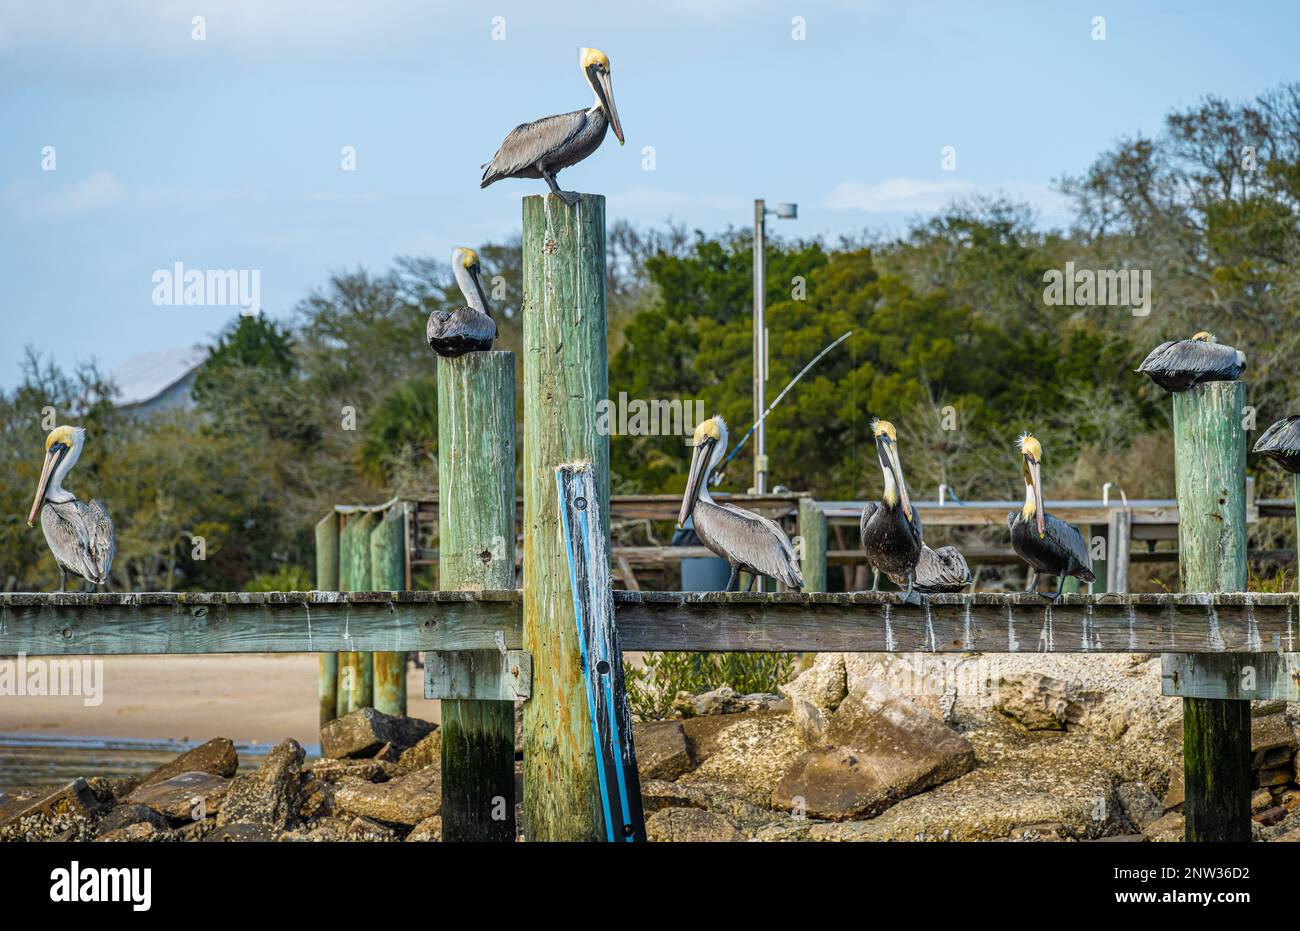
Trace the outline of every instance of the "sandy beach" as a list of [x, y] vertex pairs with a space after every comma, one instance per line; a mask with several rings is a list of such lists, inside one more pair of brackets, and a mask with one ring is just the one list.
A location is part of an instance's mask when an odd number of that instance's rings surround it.
[[[250, 654], [191, 656], [114, 656], [102, 658], [102, 703], [89, 707], [81, 696], [0, 696], [0, 734], [200, 741], [221, 735], [239, 743], [273, 744], [291, 736], [304, 745], [318, 744], [317, 659], [315, 654]], [[437, 702], [423, 699], [423, 674], [412, 666], [408, 668], [408, 713], [437, 722]]]

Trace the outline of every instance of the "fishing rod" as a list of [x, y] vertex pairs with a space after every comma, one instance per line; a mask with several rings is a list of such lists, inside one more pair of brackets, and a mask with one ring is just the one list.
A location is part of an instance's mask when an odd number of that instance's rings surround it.
[[711, 477], [710, 484], [717, 484], [721, 479], [722, 473], [726, 466], [739, 451], [756, 429], [802, 377], [810, 370], [829, 352], [852, 335], [853, 331], [848, 331], [821, 350], [782, 390], [731, 451]]

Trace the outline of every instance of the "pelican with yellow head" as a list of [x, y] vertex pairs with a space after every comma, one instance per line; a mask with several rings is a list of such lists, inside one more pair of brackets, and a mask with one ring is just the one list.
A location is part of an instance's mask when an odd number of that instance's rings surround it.
[[774, 521], [728, 503], [715, 502], [708, 489], [708, 476], [714, 472], [727, 450], [728, 436], [726, 423], [719, 414], [697, 425], [694, 432], [692, 459], [678, 522], [679, 529], [684, 526], [688, 518], [692, 519], [694, 531], [705, 546], [730, 564], [731, 572], [726, 591], [731, 591], [738, 586], [739, 571], [751, 573], [750, 588], [757, 575], [774, 578], [794, 590], [802, 589], [804, 581], [790, 541], [780, 527]]
[[63, 486], [63, 482], [80, 457], [85, 443], [85, 429], [66, 426], [58, 426], [48, 434], [45, 445], [46, 453], [35, 496], [27, 521], [30, 528], [39, 513], [45, 537], [58, 565], [60, 577], [60, 591], [66, 591], [67, 574], [69, 570], [96, 585], [107, 585], [115, 552], [115, 541], [113, 524], [103, 504], [95, 499], [85, 504]]
[[863, 549], [869, 563], [877, 573], [882, 572], [894, 579], [905, 579], [907, 587], [902, 601], [918, 605], [922, 600], [916, 590], [916, 569], [922, 553], [922, 530], [919, 517], [911, 503], [899, 460], [896, 428], [891, 422], [876, 418], [871, 424], [876, 454], [883, 475], [884, 487], [880, 503], [869, 502], [864, 506], [860, 520], [860, 535]]
[[1007, 514], [1013, 548], [1032, 570], [1029, 588], [1036, 591], [1039, 574], [1044, 573], [1058, 575], [1058, 588], [1054, 596], [1043, 596], [1053, 601], [1060, 598], [1066, 578], [1073, 576], [1086, 583], [1094, 582], [1090, 553], [1084, 538], [1078, 529], [1044, 511], [1041, 477], [1042, 447], [1038, 439], [1026, 432], [1018, 440], [1025, 491], [1025, 502], [1021, 509]]
[[600, 146], [608, 129], [612, 129], [620, 144], [625, 141], [612, 90], [610, 61], [604, 53], [594, 48], [580, 48], [579, 53], [580, 68], [596, 99], [589, 108], [546, 117], [518, 126], [508, 134], [491, 161], [484, 165], [480, 186], [484, 188], [503, 178], [544, 179], [553, 194], [561, 198], [571, 207], [578, 203], [579, 194], [560, 190], [556, 178], [558, 172], [586, 158]]
[[476, 252], [468, 247], [457, 247], [452, 251], [451, 264], [453, 275], [466, 301], [466, 306], [451, 311], [435, 309], [427, 320], [426, 335], [429, 345], [440, 357], [456, 357], [472, 351], [486, 351], [491, 349], [497, 333], [496, 324], [490, 314], [481, 278], [480, 260]]

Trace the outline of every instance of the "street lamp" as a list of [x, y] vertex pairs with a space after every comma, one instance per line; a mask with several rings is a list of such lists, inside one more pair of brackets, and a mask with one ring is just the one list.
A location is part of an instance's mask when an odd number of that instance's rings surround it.
[[765, 449], [765, 423], [761, 421], [765, 408], [764, 388], [767, 375], [767, 337], [764, 319], [765, 296], [764, 291], [765, 267], [766, 215], [773, 214], [779, 219], [797, 219], [797, 203], [779, 203], [774, 210], [767, 210], [764, 199], [755, 199], [753, 270], [753, 414], [756, 425], [753, 487], [749, 490], [756, 495], [765, 493], [766, 485], [767, 459]]

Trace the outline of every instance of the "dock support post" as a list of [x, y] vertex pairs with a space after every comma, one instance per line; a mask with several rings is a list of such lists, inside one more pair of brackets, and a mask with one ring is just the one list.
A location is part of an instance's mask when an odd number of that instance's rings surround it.
[[[442, 590], [481, 591], [515, 588], [515, 381], [513, 352], [472, 352], [458, 358], [438, 359], [439, 497], [439, 577]], [[443, 838], [447, 841], [512, 841], [516, 840], [515, 742], [515, 704], [509, 700], [441, 700], [442, 807]], [[487, 667], [502, 662], [496, 651], [467, 651], [441, 655], [445, 663]]]
[[[1210, 382], [1173, 394], [1173, 418], [1179, 523], [1179, 562], [1181, 589], [1185, 592], [1241, 592], [1246, 590], [1245, 437], [1242, 421], [1245, 392], [1243, 382]], [[1184, 704], [1185, 839], [1190, 842], [1228, 841], [1247, 842], [1251, 839], [1250, 804], [1250, 704], [1243, 700], [1186, 698]]]
[[532, 697], [524, 705], [524, 834], [529, 841], [598, 840], [605, 834], [566, 551], [561, 538], [555, 468], [564, 463], [590, 461], [596, 478], [606, 553], [609, 539], [609, 438], [597, 429], [598, 403], [608, 399], [608, 355], [604, 197], [584, 194], [573, 208], [554, 195], [526, 197], [523, 202], [524, 506], [523, 646], [533, 657]]
[[[339, 591], [371, 591], [370, 574], [370, 535], [377, 520], [373, 513], [364, 512], [351, 517], [340, 533]], [[373, 654], [366, 652], [347, 652], [339, 655], [338, 717], [373, 704]]]
[[[337, 513], [332, 510], [315, 525], [315, 588], [320, 591], [337, 591], [339, 586], [339, 530]], [[330, 652], [318, 654], [318, 680], [319, 722], [322, 726], [337, 716], [339, 654]]]
[[[371, 588], [377, 591], [401, 591], [405, 589], [405, 524], [403, 503], [399, 502], [387, 511], [375, 526], [370, 536]], [[375, 652], [373, 656], [374, 707], [377, 711], [396, 716], [405, 716], [407, 712], [406, 678], [407, 654], [400, 652]]]
[[820, 506], [812, 498], [800, 498], [798, 510], [798, 535], [801, 541], [800, 560], [802, 574], [805, 582], [804, 591], [813, 592], [825, 592], [827, 588], [827, 523], [825, 515]]

